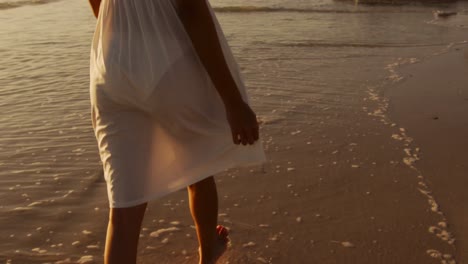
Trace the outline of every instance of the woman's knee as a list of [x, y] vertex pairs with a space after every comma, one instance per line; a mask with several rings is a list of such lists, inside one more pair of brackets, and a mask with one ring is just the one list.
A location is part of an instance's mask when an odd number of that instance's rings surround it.
[[216, 184], [213, 176], [206, 178], [196, 183], [189, 186], [188, 189], [189, 196], [193, 198], [193, 197], [198, 196], [203, 196], [212, 195], [212, 194], [217, 192], [216, 188]]
[[135, 206], [124, 208], [111, 208], [110, 211], [109, 218], [109, 222], [113, 224], [114, 225], [125, 225], [125, 226], [137, 224], [137, 225], [141, 224], [144, 214], [146, 209], [147, 203], [146, 203]]
[[214, 182], [214, 178], [215, 177], [212, 176], [208, 177], [191, 185], [189, 185], [189, 188], [192, 189], [201, 188], [208, 185], [212, 185]]

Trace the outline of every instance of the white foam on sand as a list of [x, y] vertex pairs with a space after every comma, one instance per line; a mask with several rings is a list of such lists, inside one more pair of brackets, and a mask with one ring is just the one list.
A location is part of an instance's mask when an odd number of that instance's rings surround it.
[[[363, 109], [369, 116], [373, 116], [378, 121], [389, 127], [393, 132], [390, 137], [398, 142], [401, 142], [404, 155], [402, 161], [404, 164], [414, 171], [417, 177], [419, 186], [417, 189], [427, 200], [430, 211], [438, 216], [439, 220], [437, 224], [428, 227], [428, 232], [432, 234], [453, 247], [454, 247], [455, 238], [448, 229], [447, 219], [439, 206], [436, 199], [432, 194], [429, 185], [416, 166], [417, 161], [420, 160], [419, 156], [420, 148], [412, 146], [413, 138], [408, 135], [405, 128], [398, 128], [397, 124], [391, 121], [388, 116], [389, 100], [380, 95], [378, 91], [378, 87], [369, 87], [367, 91], [367, 97], [363, 100], [373, 104], [376, 107], [363, 107]], [[404, 77], [398, 73], [398, 68], [403, 65], [416, 63], [420, 60], [413, 58], [399, 58], [396, 62], [389, 64], [386, 68], [389, 72], [388, 80], [394, 83], [402, 81]], [[456, 264], [454, 258], [449, 254], [445, 254], [436, 249], [428, 249], [426, 252], [429, 256], [440, 260], [441, 264]]]
[[176, 232], [176, 231], [180, 231], [180, 228], [174, 226], [172, 227], [160, 229], [156, 231], [150, 233], [150, 237], [154, 237], [157, 238], [161, 236], [162, 234]]

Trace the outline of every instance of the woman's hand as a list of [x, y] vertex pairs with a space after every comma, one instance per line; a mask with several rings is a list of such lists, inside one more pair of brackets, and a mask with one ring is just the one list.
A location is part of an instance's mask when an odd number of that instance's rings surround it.
[[252, 144], [259, 139], [259, 128], [255, 113], [253, 111], [248, 104], [242, 101], [242, 102], [234, 106], [226, 107], [227, 118], [231, 129], [234, 144], [238, 145], [242, 143], [243, 145]]
[[259, 129], [255, 113], [252, 110], [243, 100], [240, 92], [229, 68], [221, 45], [212, 11], [208, 1], [204, 0], [176, 0], [178, 8], [178, 14], [184, 26], [201, 61], [219, 94], [225, 106], [227, 117], [231, 130], [234, 144], [238, 145], [242, 143], [243, 145], [252, 144], [259, 139]]

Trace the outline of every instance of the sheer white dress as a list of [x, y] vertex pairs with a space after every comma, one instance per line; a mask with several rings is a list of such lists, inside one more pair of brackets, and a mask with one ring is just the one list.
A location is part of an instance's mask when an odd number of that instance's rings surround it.
[[[172, 0], [102, 0], [90, 51], [90, 89], [92, 122], [104, 171], [110, 208], [128, 207], [144, 203], [175, 191], [229, 168], [246, 165], [260, 164], [265, 161], [261, 140], [250, 146], [234, 145], [223, 104], [197, 54], [177, 13], [177, 6]], [[245, 101], [248, 102], [245, 86], [238, 66], [213, 11], [209, 5], [216, 26], [223, 52], [231, 72]]]

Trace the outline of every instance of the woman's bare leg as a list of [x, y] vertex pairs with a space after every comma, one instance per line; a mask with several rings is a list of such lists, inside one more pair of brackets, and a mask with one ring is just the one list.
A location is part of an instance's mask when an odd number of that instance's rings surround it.
[[147, 203], [136, 206], [127, 208], [111, 208], [110, 210], [104, 258], [104, 264], [135, 264], [136, 260], [138, 243], [142, 220], [146, 209]]
[[200, 247], [200, 264], [214, 264], [219, 255], [219, 243], [218, 235], [216, 230], [218, 213], [218, 199], [216, 185], [213, 177], [209, 177], [188, 187], [190, 207], [191, 213], [196, 226], [197, 234]]

